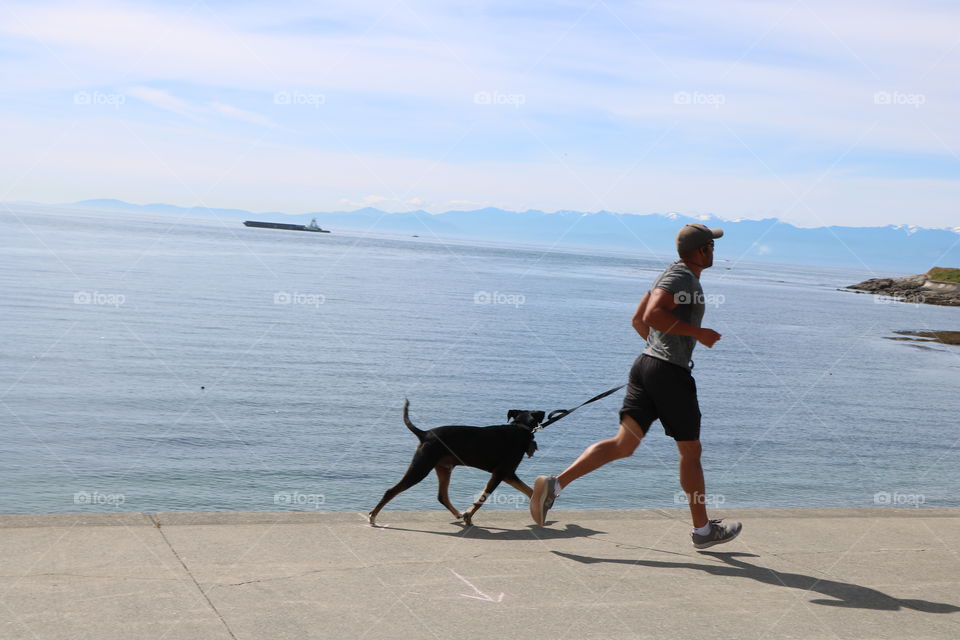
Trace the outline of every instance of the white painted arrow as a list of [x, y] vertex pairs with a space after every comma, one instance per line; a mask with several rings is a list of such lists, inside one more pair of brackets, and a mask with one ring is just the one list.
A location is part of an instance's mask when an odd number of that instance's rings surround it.
[[499, 603], [503, 600], [504, 594], [502, 591], [496, 599], [495, 599], [481, 591], [464, 577], [456, 573], [453, 569], [449, 569], [454, 575], [474, 590], [479, 595], [459, 594], [465, 597]]

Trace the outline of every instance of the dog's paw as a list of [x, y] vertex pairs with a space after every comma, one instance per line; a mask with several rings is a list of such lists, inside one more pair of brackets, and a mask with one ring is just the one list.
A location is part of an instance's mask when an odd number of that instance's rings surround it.
[[463, 521], [466, 526], [472, 526], [472, 517], [470, 513], [466, 512], [462, 512], [459, 517]]
[[372, 512], [368, 514], [368, 521], [369, 525], [374, 526], [376, 526], [376, 517]]

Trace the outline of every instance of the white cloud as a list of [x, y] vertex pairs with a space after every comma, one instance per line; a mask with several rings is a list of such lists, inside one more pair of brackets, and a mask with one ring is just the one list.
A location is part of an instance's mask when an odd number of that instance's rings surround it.
[[213, 109], [222, 115], [242, 121], [266, 127], [277, 127], [278, 125], [269, 118], [265, 116], [229, 105], [215, 102], [208, 105]]
[[[859, 8], [811, 1], [784, 7], [753, 3], [674, 3], [660, 6], [654, 19], [671, 20], [677, 32], [662, 35], [659, 49], [634, 32], [650, 20], [650, 11], [609, 4], [584, 13], [613, 22], [604, 32], [591, 26], [545, 23], [561, 33], [511, 33], [510, 23], [485, 17], [482, 11], [458, 20], [427, 2], [383, 8], [373, 3], [336, 14], [341, 23], [369, 26], [369, 31], [311, 34], [266, 30], [263, 26], [310, 16], [309, 10], [281, 7], [279, 17], [246, 9], [238, 19], [221, 10], [132, 9], [125, 5], [18, 5], [16, 19], [0, 24], [0, 32], [26, 41], [39, 40], [56, 54], [37, 58], [45, 71], [24, 74], [13, 64], [7, 69], [22, 87], [88, 88], [138, 78], [266, 93], [303, 88], [336, 98], [340, 92], [365, 92], [391, 99], [427, 100], [442, 120], [502, 115], [492, 108], [485, 114], [465, 113], [478, 90], [524, 96], [524, 112], [569, 116], [585, 110], [626, 118], [630, 126], [675, 122], [695, 135], [728, 127], [803, 137], [803, 141], [941, 154], [960, 145], [954, 124], [957, 106], [948, 43], [955, 44], [947, 14], [910, 7], [870, 7], [870, 28], [865, 30]], [[700, 56], [671, 51], [670, 40], [694, 36], [709, 24], [711, 38], [742, 41], [719, 55], [705, 43]], [[872, 101], [877, 91], [921, 93], [927, 98], [922, 110], [877, 105]], [[724, 102], [718, 109], [674, 104], [677, 91], [723, 96]], [[756, 60], [742, 54], [769, 47], [800, 60], [783, 63], [775, 56]], [[858, 125], [874, 122], [878, 125], [861, 139]], [[247, 115], [247, 121], [269, 126], [263, 115]], [[611, 61], [630, 59], [630, 65], [611, 65]], [[616, 81], [597, 82], [592, 76], [605, 76]], [[233, 108], [258, 113], [244, 104]]]
[[161, 109], [166, 110], [191, 119], [196, 120], [200, 119], [196, 109], [183, 100], [171, 95], [167, 91], [146, 87], [136, 86], [126, 89], [125, 94], [143, 101]]
[[161, 8], [131, 9], [127, 5], [103, 3], [85, 8], [72, 4], [41, 5], [23, 4], [12, 10], [17, 20], [0, 21], [0, 33], [34, 48], [38, 40], [45, 48], [33, 54], [50, 73], [21, 73], [17, 79], [21, 88], [83, 87], [138, 77], [272, 92], [300, 87], [331, 87], [343, 90], [376, 90], [413, 95], [445, 95], [459, 87], [465, 94], [476, 90], [454, 45], [400, 33], [392, 22], [402, 16], [402, 4], [394, 7], [381, 26], [391, 33], [333, 33], [321, 35], [264, 31], [260, 26], [272, 18], [270, 11], [259, 15], [259, 25], [230, 25], [229, 14], [200, 4], [189, 12]]
[[231, 119], [271, 128], [278, 126], [274, 121], [267, 117], [257, 113], [219, 102], [212, 102], [206, 105], [194, 105], [161, 89], [139, 86], [135, 86], [125, 90], [124, 95], [128, 95], [161, 109], [172, 112], [195, 121], [203, 121], [212, 116], [221, 116]]
[[[83, 157], [84, 181], [69, 179], [61, 158], [42, 157], [33, 178], [47, 180], [47, 192], [114, 194], [115, 175], [146, 175], [173, 167], [190, 190], [215, 191], [223, 206], [279, 208], [277, 192], [288, 210], [333, 209], [341, 198], [350, 206], [435, 210], [480, 207], [638, 211], [717, 212], [718, 216], [781, 217], [804, 224], [916, 221], [943, 227], [956, 220], [957, 181], [939, 177], [895, 178], [869, 177], [871, 163], [890, 175], [923, 175], [922, 167], [905, 166], [910, 153], [954, 163], [960, 152], [954, 72], [960, 57], [954, 29], [959, 11], [940, 4], [883, 4], [810, 0], [794, 3], [715, 2], [559, 5], [535, 18], [498, 19], [482, 2], [452, 13], [444, 4], [412, 0], [395, 4], [364, 2], [316, 7], [305, 5], [131, 5], [105, 2], [6, 4], [0, 34], [13, 55], [0, 59], [6, 90], [19, 98], [0, 105], [0, 118], [22, 128], [4, 140], [9, 157], [32, 157], [36, 146], [62, 129], [47, 104], [28, 109], [52, 93], [126, 86], [129, 97], [180, 117], [176, 120], [130, 101], [112, 111], [63, 103], [60, 121], [67, 117], [98, 136], [69, 135], [63, 142], [69, 158]], [[647, 141], [671, 132], [670, 149], [638, 143], [635, 157], [612, 159], [603, 139]], [[474, 104], [476, 92], [524, 95], [522, 107]], [[275, 105], [276, 92], [324, 96], [313, 108]], [[923, 105], [876, 103], [876, 92], [922, 94]], [[152, 194], [130, 200], [177, 200], [144, 178], [140, 187]], [[27, 199], [28, 180], [10, 197]], [[691, 95], [691, 104], [677, 104], [677, 91]], [[694, 102], [696, 92], [724, 100]], [[313, 31], [303, 25], [319, 20], [327, 27]], [[711, 159], [697, 152], [701, 148], [717, 151]], [[718, 160], [727, 149], [740, 157]], [[168, 193], [184, 191], [171, 182]]]

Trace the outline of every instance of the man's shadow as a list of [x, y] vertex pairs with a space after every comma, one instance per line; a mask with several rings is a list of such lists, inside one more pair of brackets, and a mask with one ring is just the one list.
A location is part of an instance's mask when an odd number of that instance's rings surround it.
[[911, 609], [927, 613], [954, 613], [960, 611], [960, 606], [949, 604], [910, 599], [899, 599], [868, 587], [800, 574], [782, 572], [741, 561], [738, 557], [760, 557], [755, 554], [735, 552], [700, 552], [720, 560], [726, 564], [705, 564], [648, 560], [596, 558], [567, 553], [552, 551], [556, 555], [579, 562], [590, 564], [603, 562], [660, 568], [678, 568], [698, 570], [712, 575], [748, 578], [767, 584], [816, 592], [827, 596], [831, 599], [812, 599], [813, 603], [828, 606], [848, 608], [859, 608], [883, 611], [897, 611], [903, 609]]

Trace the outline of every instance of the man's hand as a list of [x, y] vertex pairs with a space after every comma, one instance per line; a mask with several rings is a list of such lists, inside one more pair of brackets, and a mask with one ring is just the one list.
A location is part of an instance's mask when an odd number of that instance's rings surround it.
[[711, 329], [701, 328], [695, 337], [700, 343], [709, 348], [711, 348], [722, 336], [717, 332]]

